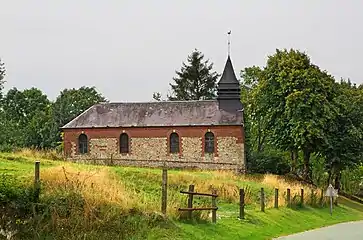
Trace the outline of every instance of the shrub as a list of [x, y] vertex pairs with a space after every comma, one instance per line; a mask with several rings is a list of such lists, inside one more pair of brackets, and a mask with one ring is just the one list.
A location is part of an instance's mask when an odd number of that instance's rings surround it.
[[247, 156], [247, 168], [249, 172], [254, 173], [258, 173], [263, 174], [268, 173], [282, 175], [288, 173], [290, 169], [287, 158], [285, 157], [283, 153], [276, 151], [265, 151], [263, 152], [256, 152], [248, 153]]

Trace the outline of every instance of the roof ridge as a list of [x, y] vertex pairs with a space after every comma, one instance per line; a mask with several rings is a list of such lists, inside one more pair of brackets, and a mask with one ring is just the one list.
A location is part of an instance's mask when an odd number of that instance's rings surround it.
[[208, 100], [193, 100], [181, 101], [151, 101], [145, 102], [147, 101], [133, 102], [126, 102], [128, 101], [122, 102], [115, 102], [99, 103], [102, 104], [142, 104], [140, 103], [144, 104], [163, 103], [186, 103], [203, 102], [212, 102], [219, 101], [216, 99], [212, 99]]

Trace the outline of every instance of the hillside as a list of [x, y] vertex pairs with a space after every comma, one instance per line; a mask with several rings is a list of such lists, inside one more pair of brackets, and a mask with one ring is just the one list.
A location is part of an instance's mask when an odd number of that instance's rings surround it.
[[[362, 206], [345, 199], [339, 199], [339, 204], [335, 209], [332, 217], [329, 213], [329, 209], [320, 205], [318, 201], [320, 191], [316, 197], [310, 198], [310, 188], [274, 175], [237, 176], [229, 172], [217, 171], [190, 171], [168, 170], [168, 201], [167, 218], [161, 215], [161, 169], [82, 165], [53, 160], [53, 155], [24, 151], [16, 154], [0, 153], [0, 199], [3, 206], [2, 210], [7, 217], [2, 216], [0, 226], [4, 226], [9, 218], [14, 221], [14, 225], [7, 225], [6, 230], [18, 231], [14, 236], [18, 239], [203, 239], [266, 239], [340, 222], [363, 219]], [[187, 196], [180, 194], [180, 190], [187, 190], [189, 184], [195, 184], [195, 191], [211, 193], [212, 188], [217, 189], [218, 199], [217, 224], [211, 224], [208, 212], [195, 212], [193, 223], [184, 219], [177, 209], [187, 206]], [[41, 160], [41, 192], [38, 204], [32, 209], [33, 193], [32, 189], [35, 159]], [[237, 220], [239, 208], [239, 188], [246, 188], [246, 220]], [[262, 187], [266, 190], [266, 210], [264, 214], [259, 208], [259, 192]], [[295, 203], [292, 209], [285, 207], [285, 191], [289, 187]], [[210, 206], [210, 197], [194, 197], [194, 206]], [[273, 209], [274, 193], [275, 186], [280, 189], [279, 209]], [[304, 207], [298, 207], [298, 195], [302, 187], [305, 191]]]

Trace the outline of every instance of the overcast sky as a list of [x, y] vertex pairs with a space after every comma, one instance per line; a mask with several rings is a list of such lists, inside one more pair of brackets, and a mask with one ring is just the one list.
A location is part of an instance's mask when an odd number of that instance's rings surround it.
[[337, 77], [349, 78], [354, 82], [363, 83], [362, 59], [363, 55], [363, 1], [359, 0], [195, 0], [166, 1], [162, 0], [38, 0], [0, 0], [0, 57], [7, 66], [6, 90], [14, 86], [20, 89], [34, 87], [41, 88], [53, 101], [62, 89], [84, 86], [95, 86], [107, 98], [112, 101], [150, 101], [154, 91], [160, 91], [165, 95], [169, 88], [169, 84], [189, 54], [196, 48], [204, 53], [206, 58], [213, 62], [216, 71], [220, 73], [223, 69], [227, 55], [227, 31], [232, 30], [231, 56], [236, 73], [248, 66], [265, 64], [267, 56], [273, 54], [276, 48], [295, 48], [308, 53], [314, 63]]

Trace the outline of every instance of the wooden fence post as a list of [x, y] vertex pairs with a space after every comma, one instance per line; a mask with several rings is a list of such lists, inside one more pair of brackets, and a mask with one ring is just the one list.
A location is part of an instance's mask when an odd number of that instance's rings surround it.
[[[215, 223], [216, 223], [216, 211], [214, 208], [212, 211], [212, 222]], [[216, 196], [212, 196], [212, 207], [215, 208], [216, 206]], [[213, 188], [212, 194], [216, 194], [215, 195], [217, 194], [217, 191], [214, 189]]]
[[167, 207], [167, 169], [164, 168], [162, 171], [162, 204], [161, 209], [163, 214], [166, 215]]
[[301, 189], [301, 206], [303, 206], [304, 202], [304, 189]]
[[[189, 194], [188, 199], [188, 207], [189, 209], [193, 208], [193, 194]], [[194, 185], [189, 185], [189, 192], [194, 192]], [[190, 219], [192, 219], [192, 211], [191, 209], [188, 213], [189, 220]]]
[[239, 217], [240, 219], [244, 219], [244, 207], [245, 203], [244, 202], [245, 194], [244, 189], [240, 189], [240, 212]]
[[264, 212], [265, 210], [265, 199], [264, 188], [261, 188], [261, 211]]
[[40, 161], [36, 161], [35, 163], [35, 167], [34, 184], [34, 201], [37, 202], [39, 201], [40, 189]]
[[279, 198], [278, 194], [279, 196], [278, 189], [279, 188], [275, 188], [275, 198], [274, 207], [277, 208], [278, 208], [278, 196]]
[[291, 207], [291, 192], [289, 188], [287, 188], [287, 206], [290, 207]]

